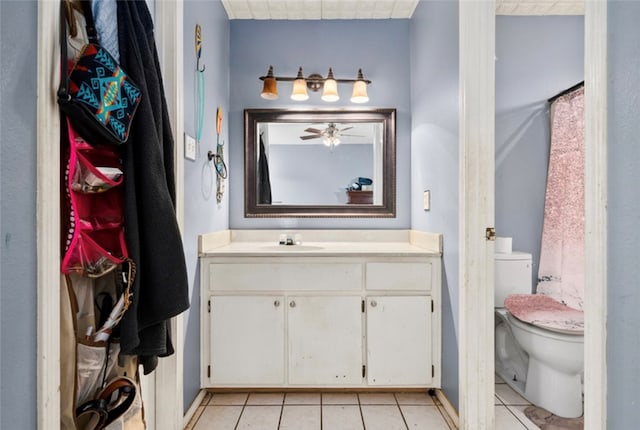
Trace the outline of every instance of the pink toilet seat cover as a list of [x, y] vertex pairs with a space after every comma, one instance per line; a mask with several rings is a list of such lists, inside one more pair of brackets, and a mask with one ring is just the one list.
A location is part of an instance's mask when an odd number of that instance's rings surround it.
[[582, 334], [584, 330], [584, 312], [569, 307], [549, 297], [542, 294], [513, 294], [506, 297], [504, 304], [506, 309], [515, 317], [521, 321], [537, 326], [554, 331], [567, 333]]

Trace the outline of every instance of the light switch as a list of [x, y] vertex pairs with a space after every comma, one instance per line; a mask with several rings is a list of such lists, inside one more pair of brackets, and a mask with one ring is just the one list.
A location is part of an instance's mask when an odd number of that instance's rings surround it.
[[425, 190], [423, 194], [423, 207], [425, 211], [429, 211], [430, 209], [430, 190]]
[[195, 161], [196, 159], [196, 142], [194, 138], [185, 133], [184, 136], [184, 147], [185, 155], [184, 153], [185, 158], [191, 160]]

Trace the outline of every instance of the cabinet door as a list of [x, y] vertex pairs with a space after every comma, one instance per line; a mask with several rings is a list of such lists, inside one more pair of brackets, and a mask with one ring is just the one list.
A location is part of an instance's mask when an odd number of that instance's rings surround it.
[[336, 297], [320, 296], [289, 296], [288, 303], [289, 380], [289, 384], [326, 385], [362, 384], [362, 327], [361, 296]]
[[211, 296], [210, 330], [211, 336], [210, 342], [211, 372], [210, 380], [213, 385], [247, 385], [284, 384], [284, 296]]
[[366, 320], [367, 324], [367, 381], [369, 385], [415, 385], [424, 386], [432, 383], [432, 323], [431, 300], [430, 296], [375, 296], [367, 298]]

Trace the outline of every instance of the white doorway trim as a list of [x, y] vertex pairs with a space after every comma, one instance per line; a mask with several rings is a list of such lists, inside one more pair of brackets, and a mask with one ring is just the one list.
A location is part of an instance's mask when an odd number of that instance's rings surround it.
[[[60, 290], [61, 286], [60, 265], [60, 165], [54, 160], [60, 160], [59, 133], [59, 117], [56, 96], [59, 79], [59, 0], [38, 0], [38, 23], [37, 120], [37, 352], [37, 425], [40, 430], [58, 430], [60, 421]], [[183, 45], [183, 0], [167, 1], [156, 1], [156, 35], [166, 94], [175, 142], [176, 198], [178, 221], [181, 228], [183, 224], [184, 181], [182, 152], [183, 119], [182, 114], [183, 98], [182, 61]], [[144, 404], [148, 428], [174, 430], [183, 429], [183, 332], [181, 316], [172, 320], [171, 327], [176, 354], [162, 359], [149, 385], [153, 387], [152, 400]], [[172, 406], [155, 408], [155, 404]]]
[[[484, 227], [493, 225], [494, 186], [488, 187], [486, 182], [493, 178], [494, 162], [486, 159], [487, 153], [494, 155], [494, 102], [495, 1], [459, 1], [460, 25], [460, 213], [460, 333], [459, 353], [460, 429], [493, 429], [494, 419], [493, 305], [493, 260], [486, 257], [491, 246], [484, 242]], [[606, 429], [606, 398], [607, 376], [606, 349], [607, 279], [607, 219], [606, 215], [607, 187], [607, 9], [605, 0], [586, 0], [585, 5], [585, 196], [586, 263], [585, 306], [585, 430]]]
[[56, 95], [59, 79], [59, 27], [60, 1], [38, 0], [37, 89], [37, 188], [36, 192], [37, 218], [37, 386], [37, 425], [40, 430], [58, 429], [60, 424], [60, 290], [61, 286], [60, 263], [60, 163], [59, 132], [60, 123]]
[[493, 258], [494, 242], [486, 239], [486, 227], [494, 227], [494, 195], [495, 133], [494, 128], [495, 108], [495, 0], [482, 1], [459, 1], [459, 134], [459, 256], [459, 400], [460, 430], [493, 430], [494, 416], [494, 318], [493, 314], [494, 302], [493, 286], [494, 272]]
[[585, 336], [584, 351], [585, 355], [584, 394], [585, 430], [597, 430], [607, 428], [607, 368], [606, 351], [607, 333], [606, 329], [607, 313], [607, 218], [606, 210], [607, 198], [607, 35], [607, 0], [587, 0], [585, 6], [585, 205]]
[[[174, 154], [176, 213], [179, 228], [183, 232], [184, 222], [184, 158], [183, 137], [184, 129], [183, 104], [183, 0], [168, 1], [155, 0], [155, 34], [165, 93], [174, 140]], [[147, 427], [161, 430], [178, 430], [183, 428], [184, 403], [183, 398], [183, 375], [184, 335], [182, 314], [171, 320], [171, 332], [175, 353], [171, 356], [160, 359], [155, 374], [155, 425]]]

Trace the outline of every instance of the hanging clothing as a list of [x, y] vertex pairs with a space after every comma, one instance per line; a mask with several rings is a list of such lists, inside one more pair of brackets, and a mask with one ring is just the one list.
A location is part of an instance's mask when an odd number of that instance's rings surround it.
[[120, 64], [142, 91], [142, 99], [131, 127], [129, 140], [123, 147], [124, 197], [125, 234], [130, 257], [136, 262], [138, 270], [133, 287], [133, 299], [129, 310], [121, 321], [121, 353], [138, 355], [146, 373], [153, 371], [157, 364], [157, 358], [173, 354], [173, 349], [169, 335], [169, 319], [189, 308], [188, 281], [184, 251], [175, 211], [174, 146], [154, 37], [152, 19], [145, 1], [118, 0], [117, 7]]
[[272, 198], [270, 181], [268, 161], [262, 136], [260, 134], [259, 164], [258, 187], [258, 204], [272, 204]]
[[100, 45], [108, 51], [117, 62], [119, 62], [118, 29], [117, 26], [117, 4], [116, 0], [91, 0], [91, 7], [94, 19], [96, 31], [99, 37]]
[[551, 140], [542, 237], [537, 293], [546, 295], [574, 309], [582, 310], [584, 297], [584, 246], [585, 235], [584, 226], [584, 86], [555, 98], [551, 106]]

